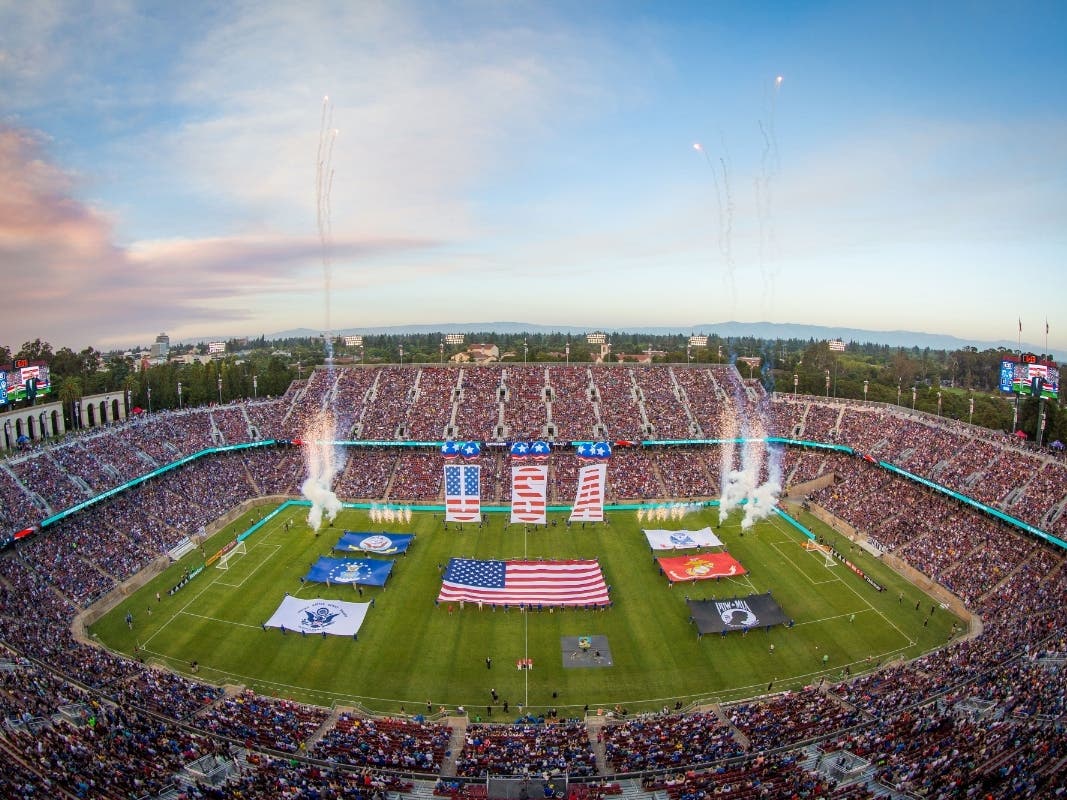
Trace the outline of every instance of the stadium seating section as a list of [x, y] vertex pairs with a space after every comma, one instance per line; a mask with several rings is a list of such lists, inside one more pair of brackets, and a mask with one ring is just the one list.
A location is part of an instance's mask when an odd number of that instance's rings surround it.
[[[470, 725], [455, 744], [446, 725], [407, 719], [368, 719], [254, 694], [225, 695], [214, 686], [151, 668], [72, 639], [71, 617], [239, 502], [267, 495], [296, 495], [303, 474], [300, 449], [272, 446], [203, 458], [77, 514], [8, 550], [0, 562], [0, 749], [0, 797], [369, 798], [413, 790], [411, 780], [436, 781], [438, 795], [484, 797], [484, 785], [464, 781], [493, 773], [565, 771], [597, 782], [570, 784], [573, 800], [619, 792], [618, 780], [637, 775], [642, 789], [680, 800], [762, 797], [873, 797], [878, 785], [925, 797], [1067, 797], [1067, 573], [1065, 552], [857, 458], [794, 446], [783, 455], [787, 487], [832, 475], [809, 499], [861, 531], [874, 543], [947, 587], [984, 620], [982, 633], [919, 659], [844, 681], [691, 713], [676, 711], [601, 720], [526, 721], [511, 725]], [[278, 399], [147, 415], [13, 455], [0, 463], [0, 532], [13, 532], [185, 456], [222, 444], [299, 437], [309, 418], [332, 398], [345, 421], [339, 437], [368, 440], [511, 439], [693, 439], [737, 435], [742, 420], [762, 418], [766, 434], [841, 444], [904, 468], [1063, 538], [1067, 535], [1067, 463], [1000, 434], [896, 407], [786, 395], [770, 397], [731, 367], [509, 365], [499, 368], [422, 366], [319, 370]], [[720, 466], [713, 448], [618, 448], [610, 472], [609, 499], [715, 497]], [[369, 448], [352, 453], [335, 484], [341, 497], [401, 502], [439, 500], [441, 492], [437, 453]], [[819, 769], [826, 754], [845, 750], [869, 765], [863, 781], [844, 782]], [[491, 502], [506, 500], [505, 455], [490, 449], [481, 454]], [[550, 499], [566, 503], [576, 489], [573, 459], [550, 461]], [[231, 777], [220, 784], [180, 778], [191, 763], [216, 764]], [[440, 777], [450, 747], [457, 778]]]

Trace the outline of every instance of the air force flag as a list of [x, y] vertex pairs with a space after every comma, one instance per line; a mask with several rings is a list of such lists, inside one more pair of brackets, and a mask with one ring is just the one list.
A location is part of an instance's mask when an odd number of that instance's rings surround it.
[[317, 561], [303, 579], [310, 582], [353, 584], [380, 586], [384, 585], [392, 569], [394, 562], [390, 560], [360, 559], [336, 559], [323, 556]]

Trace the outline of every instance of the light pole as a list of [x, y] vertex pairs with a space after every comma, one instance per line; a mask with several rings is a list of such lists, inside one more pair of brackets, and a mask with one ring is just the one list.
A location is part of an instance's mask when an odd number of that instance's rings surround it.
[[126, 410], [127, 418], [132, 410], [132, 389], [128, 388], [126, 392], [126, 399], [127, 401]]
[[974, 400], [973, 394], [969, 399], [969, 424], [973, 424]]
[[253, 374], [253, 379], [254, 399], [258, 399], [258, 376]]
[[913, 386], [912, 389], [912, 409], [914, 410], [916, 406], [917, 387]]
[[223, 401], [222, 400], [222, 389], [223, 381], [220, 375], [217, 379], [217, 385], [219, 400], [219, 405], [221, 406]]
[[179, 410], [183, 409], [182, 408], [182, 384], [179, 380], [177, 383], [177, 392], [179, 404]]
[[825, 369], [825, 394], [827, 401], [829, 396], [830, 382], [830, 373], [829, 369]]
[[937, 413], [939, 417], [941, 416], [942, 406], [942, 392], [939, 390], [937, 393]]
[[794, 394], [794, 399], [796, 398], [798, 390], [799, 379], [799, 375], [796, 373], [793, 374]]
[[152, 394], [150, 384], [146, 388], [147, 398], [148, 412], [150, 415], [152, 411], [151, 398]]
[[524, 336], [524, 342], [523, 346], [524, 350], [524, 365], [528, 362], [528, 341]]
[[901, 402], [901, 380], [902, 379], [898, 378], [897, 404], [899, 406]]
[[869, 382], [866, 378], [863, 383], [864, 393], [864, 400], [866, 403], [868, 396], [868, 392]]
[[365, 351], [363, 346], [361, 344], [360, 348], [361, 364], [362, 367], [364, 364], [364, 355]]
[[688, 344], [686, 348], [687, 366], [691, 363], [691, 348]]
[[440, 352], [440, 362], [443, 366], [444, 344], [444, 340], [442, 339], [439, 346]]
[[568, 366], [569, 364], [570, 348], [570, 345], [568, 341], [565, 346], [566, 362]]
[[402, 367], [404, 354], [403, 346], [401, 343], [399, 346], [399, 354], [400, 364]]

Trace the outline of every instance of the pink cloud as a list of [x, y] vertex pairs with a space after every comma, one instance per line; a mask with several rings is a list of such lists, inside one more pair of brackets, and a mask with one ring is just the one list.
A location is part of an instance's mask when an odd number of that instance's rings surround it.
[[[5, 277], [6, 345], [16, 348], [23, 342], [40, 337], [55, 347], [142, 343], [152, 330], [198, 327], [200, 322], [217, 329], [256, 318], [261, 299], [270, 294], [312, 292], [321, 287], [321, 245], [316, 237], [290, 238], [267, 235], [145, 242], [126, 248], [114, 244], [113, 224], [106, 214], [77, 197], [78, 181], [48, 160], [42, 140], [28, 131], [0, 125], [0, 213], [0, 266]], [[332, 259], [358, 261], [384, 252], [419, 250], [435, 244], [417, 239], [383, 239], [362, 241], [343, 238], [332, 243]]]

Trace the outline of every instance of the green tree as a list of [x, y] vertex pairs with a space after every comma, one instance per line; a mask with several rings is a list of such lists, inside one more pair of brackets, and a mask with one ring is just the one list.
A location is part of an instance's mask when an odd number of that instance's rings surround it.
[[43, 342], [39, 337], [32, 342], [25, 342], [20, 350], [15, 356], [15, 360], [42, 361], [49, 364], [53, 355], [51, 343]]

